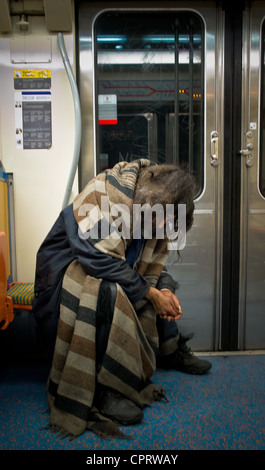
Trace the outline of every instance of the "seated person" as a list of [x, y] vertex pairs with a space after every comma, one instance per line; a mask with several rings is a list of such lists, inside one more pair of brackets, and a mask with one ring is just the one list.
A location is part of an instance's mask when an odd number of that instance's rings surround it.
[[[165, 399], [164, 391], [150, 380], [157, 366], [174, 369], [193, 374], [203, 374], [211, 368], [210, 362], [195, 357], [185, 343], [188, 339], [179, 334], [176, 321], [182, 316], [181, 304], [175, 294], [177, 284], [167, 272], [165, 266], [168, 255], [168, 239], [165, 233], [167, 222], [164, 211], [161, 216], [154, 215], [153, 210], [157, 204], [165, 210], [168, 203], [173, 207], [173, 226], [178, 229], [178, 204], [186, 204], [186, 231], [192, 227], [194, 206], [194, 182], [190, 175], [178, 167], [170, 165], [152, 165], [148, 159], [140, 159], [129, 163], [121, 162], [94, 178], [75, 199], [73, 203], [63, 210], [38, 251], [36, 268], [34, 310], [41, 342], [45, 344], [49, 339], [49, 353], [52, 359], [52, 364], [48, 382], [48, 397], [50, 412], [50, 427], [63, 433], [76, 436], [89, 429], [102, 436], [121, 436], [116, 423], [126, 425], [140, 422], [143, 417], [143, 407], [157, 400]], [[152, 223], [146, 228], [143, 213], [138, 209], [145, 207]], [[163, 229], [164, 236], [157, 237], [158, 228]]]

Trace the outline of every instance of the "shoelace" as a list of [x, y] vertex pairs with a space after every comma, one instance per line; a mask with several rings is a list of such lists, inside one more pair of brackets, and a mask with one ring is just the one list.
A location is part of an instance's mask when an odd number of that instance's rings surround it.
[[195, 357], [194, 353], [190, 350], [192, 349], [190, 348], [185, 344], [184, 346], [179, 349], [178, 350], [181, 354], [187, 358], [190, 357]]

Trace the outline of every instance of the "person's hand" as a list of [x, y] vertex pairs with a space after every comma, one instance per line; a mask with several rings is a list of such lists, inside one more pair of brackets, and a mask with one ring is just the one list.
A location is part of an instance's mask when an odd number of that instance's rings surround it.
[[182, 311], [178, 300], [176, 296], [168, 289], [164, 289], [160, 291], [153, 287], [151, 287], [146, 295], [147, 300], [151, 302], [156, 314], [163, 318], [176, 321], [182, 316]]
[[175, 306], [175, 307], [177, 311], [177, 317], [174, 318], [174, 320], [178, 320], [182, 317], [183, 313], [181, 308], [179, 300], [175, 294], [169, 289], [168, 289], [164, 288], [166, 289], [161, 289], [160, 292], [164, 294], [163, 295], [170, 297]]

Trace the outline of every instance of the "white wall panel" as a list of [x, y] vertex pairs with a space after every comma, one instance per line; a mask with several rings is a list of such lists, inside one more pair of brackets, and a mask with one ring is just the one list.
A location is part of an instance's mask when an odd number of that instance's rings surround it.
[[[11, 63], [10, 45], [13, 40], [12, 49], [14, 53], [14, 38], [19, 37], [17, 32], [7, 35], [0, 35], [0, 117], [1, 159], [7, 172], [13, 172], [14, 178], [15, 222], [17, 261], [17, 276], [20, 281], [34, 281], [36, 253], [40, 244], [50, 229], [60, 212], [73, 157], [75, 124], [74, 119], [74, 109], [71, 90], [57, 43], [57, 35], [48, 33], [43, 15], [38, 17], [30, 17], [30, 31], [27, 37], [27, 42], [30, 46], [34, 60], [31, 64], [29, 55], [27, 55], [27, 63]], [[52, 147], [47, 150], [16, 150], [15, 134], [14, 105], [14, 88], [13, 71], [18, 68], [32, 69], [45, 68], [51, 69], [52, 123]], [[51, 63], [35, 62], [38, 51], [37, 46], [42, 38], [44, 42], [50, 37], [51, 47]], [[74, 34], [64, 36], [66, 48], [71, 64], [74, 64]], [[73, 189], [72, 196], [77, 195], [77, 177]]]

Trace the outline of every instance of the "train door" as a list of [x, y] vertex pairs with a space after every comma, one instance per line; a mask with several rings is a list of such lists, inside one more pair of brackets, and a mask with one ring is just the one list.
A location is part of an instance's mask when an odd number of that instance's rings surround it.
[[81, 2], [79, 6], [79, 78], [84, 127], [81, 160], [81, 189], [98, 171], [113, 166], [117, 161], [146, 157], [156, 162], [177, 163], [185, 166], [196, 176], [197, 186], [194, 228], [187, 234], [185, 248], [180, 252], [181, 259], [176, 252], [171, 252], [167, 268], [180, 285], [178, 294], [184, 313], [180, 326], [183, 333], [196, 332], [191, 344], [194, 350], [214, 350], [219, 348], [220, 324], [220, 310], [222, 211], [222, 163], [217, 158], [222, 149], [222, 107], [223, 63], [222, 10], [215, 7], [213, 2], [155, 2], [149, 3], [125, 2], [114, 4]]
[[[213, 301], [215, 260], [214, 255], [216, 201], [214, 193], [215, 168], [211, 166], [209, 150], [206, 140], [217, 128], [207, 127], [213, 125], [213, 121], [209, 122], [210, 108], [214, 116], [214, 100], [206, 97], [214, 80], [206, 64], [212, 65], [210, 55], [214, 51], [205, 27], [205, 15], [193, 10], [163, 9], [110, 10], [100, 13], [94, 23], [95, 55], [96, 66], [95, 71], [96, 109], [96, 137], [97, 171], [111, 166], [121, 160], [131, 160], [143, 156], [159, 163], [175, 163], [186, 166], [196, 177], [197, 184], [196, 207], [196, 220], [192, 231], [188, 239], [180, 262], [176, 250], [171, 252], [167, 268], [180, 285], [179, 295], [185, 315], [181, 323], [182, 330], [197, 331], [196, 340], [206, 348], [212, 348], [214, 329]], [[211, 17], [208, 27], [214, 28]]]
[[264, 349], [265, 345], [265, 211], [265, 7], [264, 2], [252, 2], [250, 8], [246, 8], [244, 13], [243, 32], [243, 57], [242, 106], [241, 189], [241, 226], [240, 275], [239, 344], [240, 349]]

